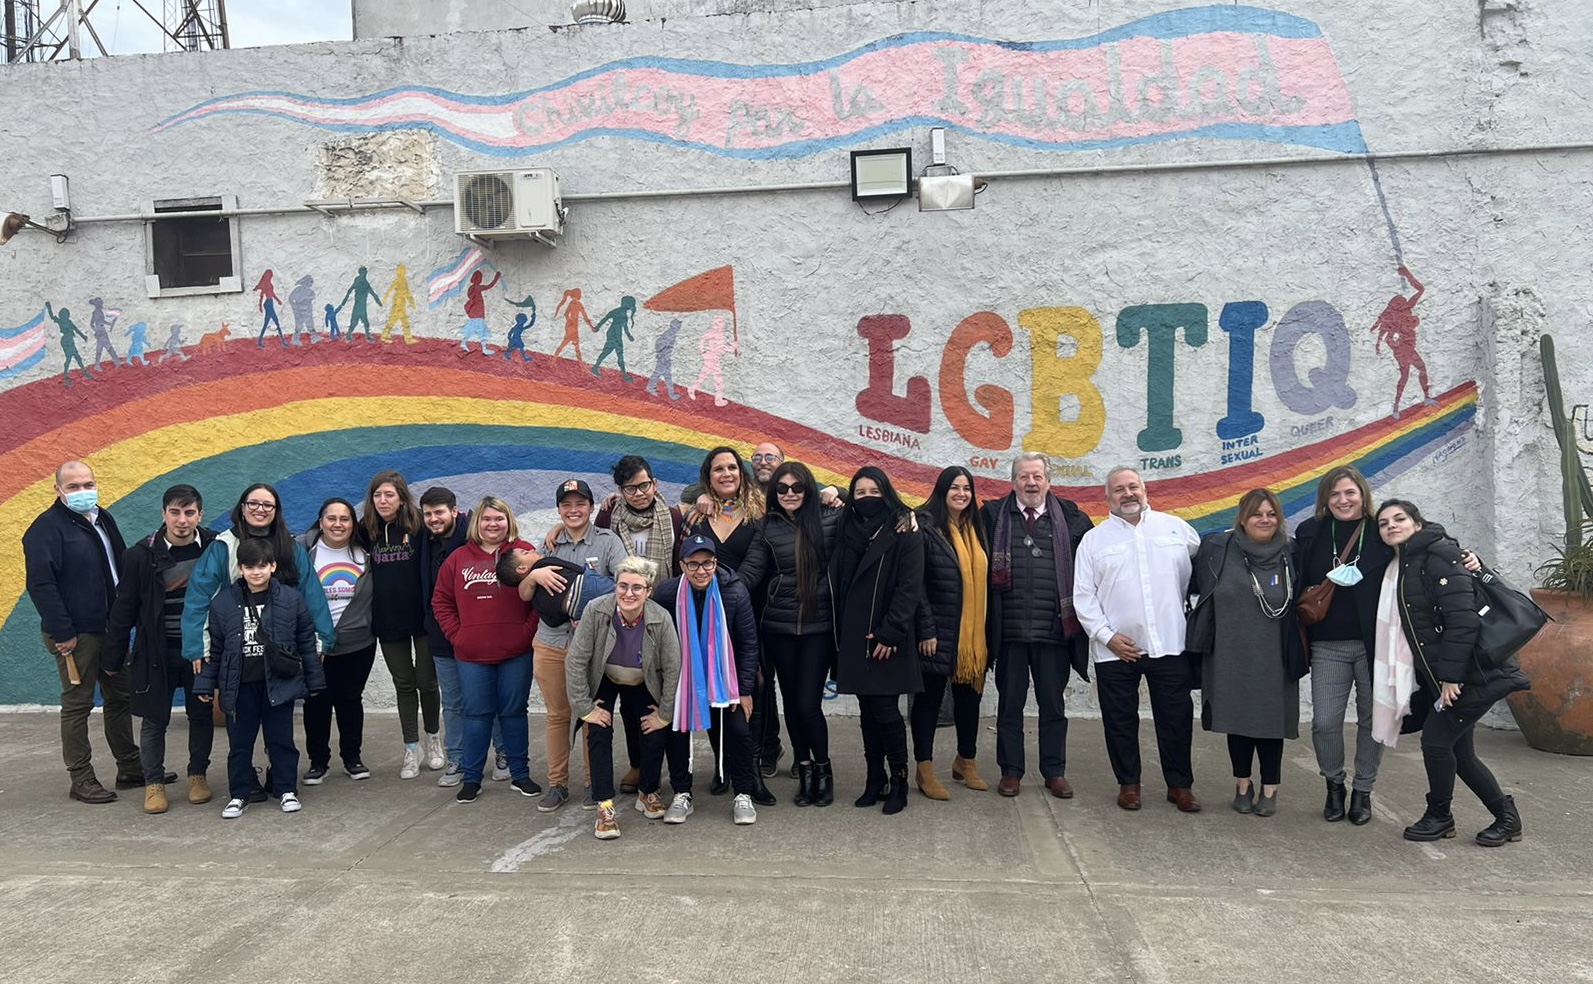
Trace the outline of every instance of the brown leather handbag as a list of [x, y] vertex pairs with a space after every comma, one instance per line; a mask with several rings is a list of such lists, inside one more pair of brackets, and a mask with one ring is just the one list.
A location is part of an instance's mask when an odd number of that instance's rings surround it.
[[[1321, 583], [1309, 587], [1302, 591], [1298, 600], [1296, 609], [1298, 622], [1302, 627], [1316, 624], [1325, 618], [1331, 605], [1337, 584], [1325, 578]], [[1363, 518], [1352, 533], [1338, 558], [1338, 565], [1344, 565], [1352, 548], [1358, 541], [1360, 526], [1365, 522]]]

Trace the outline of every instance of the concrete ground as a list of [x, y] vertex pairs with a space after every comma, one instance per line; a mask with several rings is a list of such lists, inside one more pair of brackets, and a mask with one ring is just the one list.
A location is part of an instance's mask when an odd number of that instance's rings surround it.
[[[272, 801], [222, 822], [219, 801], [190, 807], [178, 786], [168, 815], [144, 816], [140, 790], [107, 807], [69, 801], [55, 715], [8, 714], [0, 722], [0, 980], [165, 982], [703, 981], [1003, 981], [1242, 982], [1291, 980], [1553, 982], [1593, 980], [1593, 839], [1587, 835], [1593, 760], [1535, 753], [1513, 732], [1480, 733], [1478, 749], [1521, 806], [1526, 840], [1491, 851], [1469, 841], [1489, 818], [1464, 791], [1456, 803], [1461, 838], [1427, 846], [1403, 842], [1399, 830], [1421, 813], [1425, 780], [1414, 741], [1386, 755], [1370, 826], [1321, 821], [1321, 789], [1308, 740], [1288, 744], [1279, 813], [1270, 819], [1234, 814], [1223, 738], [1196, 733], [1195, 765], [1204, 813], [1179, 815], [1151, 782], [1143, 812], [1119, 811], [1097, 720], [1073, 722], [1069, 774], [1079, 796], [1056, 801], [1032, 775], [1015, 801], [954, 786], [950, 803], [930, 802], [915, 791], [900, 817], [851, 807], [862, 777], [855, 718], [831, 718], [838, 801], [829, 809], [791, 807], [789, 777], [769, 782], [781, 805], [762, 809], [755, 827], [731, 826], [729, 799], [698, 793], [696, 814], [680, 828], [646, 820], [624, 803], [621, 840], [604, 843], [591, 837], [592, 815], [575, 806], [544, 816], [505, 783], [489, 783], [478, 803], [458, 806], [431, 774], [400, 782], [395, 719], [371, 716], [365, 758], [376, 775], [358, 784], [335, 772], [324, 786], [302, 790], [304, 811], [284, 816]], [[183, 772], [185, 724], [174, 722], [167, 763]], [[980, 764], [994, 781], [993, 736], [984, 722]], [[950, 787], [951, 732], [941, 730], [939, 772]], [[115, 771], [96, 729], [96, 762], [106, 782]], [[224, 735], [210, 777], [223, 786]], [[1157, 774], [1147, 725], [1147, 776]]]

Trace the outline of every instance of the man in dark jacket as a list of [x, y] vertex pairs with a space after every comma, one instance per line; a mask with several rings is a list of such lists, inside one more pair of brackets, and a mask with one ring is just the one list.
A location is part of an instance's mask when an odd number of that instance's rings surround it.
[[[463, 703], [454, 651], [436, 619], [431, 602], [441, 566], [448, 556], [465, 541], [471, 518], [470, 512], [458, 512], [456, 495], [448, 488], [436, 486], [426, 489], [420, 499], [422, 520], [428, 533], [422, 538], [419, 551], [423, 598], [425, 602], [423, 619], [438, 680], [443, 716], [445, 750], [447, 763], [437, 785], [449, 787], [462, 783]], [[501, 750], [502, 740], [494, 724], [494, 743], [499, 752], [492, 779], [508, 780], [509, 772]]]
[[1025, 767], [1023, 715], [1032, 676], [1039, 713], [1039, 750], [1041, 771], [1048, 791], [1057, 798], [1071, 798], [1074, 791], [1065, 776], [1067, 727], [1064, 694], [1070, 667], [1088, 680], [1087, 642], [1074, 616], [1072, 593], [1074, 553], [1082, 537], [1093, 525], [1074, 503], [1050, 493], [1050, 463], [1044, 454], [1028, 452], [1016, 456], [1012, 466], [1013, 493], [982, 507], [991, 557], [987, 635], [999, 693], [997, 720], [997, 762], [1002, 774], [997, 789], [1002, 796], [1018, 796]]
[[101, 666], [108, 672], [120, 673], [126, 665], [132, 711], [142, 719], [139, 741], [145, 787], [145, 813], [164, 813], [169, 808], [165, 787], [166, 732], [171, 721], [174, 689], [183, 691], [188, 725], [188, 801], [198, 806], [213, 798], [206, 775], [213, 745], [214, 721], [212, 710], [194, 691], [196, 666], [182, 657], [181, 620], [189, 577], [203, 550], [217, 535], [202, 526], [202, 495], [190, 485], [176, 485], [163, 494], [163, 526], [128, 549], [123, 557], [116, 599], [109, 618], [108, 638]]
[[55, 470], [56, 501], [32, 523], [22, 538], [28, 593], [40, 616], [45, 648], [55, 659], [62, 686], [61, 732], [64, 761], [71, 778], [70, 797], [85, 803], [101, 804], [115, 801], [117, 795], [100, 784], [92, 766], [88, 719], [95, 702], [96, 682], [104, 697], [104, 731], [118, 766], [116, 789], [132, 789], [145, 785], [137, 746], [133, 740], [127, 680], [101, 667], [109, 613], [115, 598], [117, 575], [125, 544], [113, 517], [98, 505], [98, 486], [92, 469], [81, 461], [68, 461]]

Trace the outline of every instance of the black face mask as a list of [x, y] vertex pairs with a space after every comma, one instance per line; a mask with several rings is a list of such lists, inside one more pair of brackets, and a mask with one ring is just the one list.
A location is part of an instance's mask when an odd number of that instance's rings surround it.
[[854, 498], [852, 502], [852, 508], [862, 519], [869, 520], [876, 518], [886, 510], [887, 504], [882, 497], [866, 497], [864, 498]]

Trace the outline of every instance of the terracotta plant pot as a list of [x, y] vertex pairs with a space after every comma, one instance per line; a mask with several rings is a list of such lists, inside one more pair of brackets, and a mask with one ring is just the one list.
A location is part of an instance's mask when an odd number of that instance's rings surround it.
[[1523, 669], [1532, 683], [1532, 690], [1511, 695], [1507, 700], [1513, 715], [1530, 747], [1559, 754], [1593, 755], [1593, 607], [1571, 593], [1532, 589], [1533, 598], [1554, 619], [1518, 654]]

